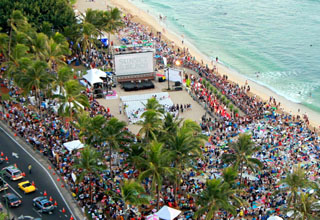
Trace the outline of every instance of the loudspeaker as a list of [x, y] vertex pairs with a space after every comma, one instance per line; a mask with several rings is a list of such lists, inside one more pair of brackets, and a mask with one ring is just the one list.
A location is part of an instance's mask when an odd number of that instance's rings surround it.
[[175, 87], [175, 91], [181, 91], [182, 89], [182, 87]]

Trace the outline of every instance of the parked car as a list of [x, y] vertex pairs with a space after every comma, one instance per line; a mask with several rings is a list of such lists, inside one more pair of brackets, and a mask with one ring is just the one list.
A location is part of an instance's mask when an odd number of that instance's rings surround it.
[[20, 206], [22, 202], [15, 194], [11, 193], [6, 193], [8, 194], [3, 195], [3, 198], [2, 196], [4, 203], [4, 204], [8, 204], [9, 207], [15, 207]]
[[10, 178], [10, 179], [15, 181], [16, 180], [22, 179], [23, 177], [22, 173], [18, 168], [13, 165], [9, 165], [11, 166], [8, 166], [4, 168], [3, 167], [4, 173], [4, 174]]
[[27, 181], [20, 182], [18, 185], [18, 187], [22, 190], [23, 190], [24, 193], [30, 193], [36, 191], [36, 187], [33, 185], [27, 180]]
[[4, 190], [7, 190], [8, 189], [8, 185], [0, 176], [0, 192]]
[[52, 202], [47, 199], [47, 197], [43, 196], [39, 196], [41, 197], [37, 197], [33, 199], [33, 206], [37, 208], [40, 212], [45, 213], [49, 213], [53, 211], [55, 207]]

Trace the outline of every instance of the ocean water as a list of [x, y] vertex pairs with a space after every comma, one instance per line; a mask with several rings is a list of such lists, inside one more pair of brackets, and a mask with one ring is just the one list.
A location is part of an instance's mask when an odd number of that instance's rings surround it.
[[200, 51], [207, 56], [213, 58], [217, 57], [227, 66], [239, 72], [248, 78], [265, 86], [293, 102], [300, 103], [320, 113], [320, 0], [229, 0], [131, 0], [131, 2], [159, 19], [159, 15], [166, 16], [166, 20], [163, 24], [180, 36], [184, 36], [185, 40], [191, 43]]

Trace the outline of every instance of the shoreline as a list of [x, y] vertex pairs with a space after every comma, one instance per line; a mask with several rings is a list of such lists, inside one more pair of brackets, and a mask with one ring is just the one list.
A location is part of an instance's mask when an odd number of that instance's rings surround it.
[[[101, 10], [106, 9], [111, 6], [113, 7], [117, 7], [125, 13], [130, 13], [134, 18], [132, 19], [148, 27], [153, 30], [157, 31], [162, 32], [162, 36], [169, 42], [174, 42], [175, 47], [184, 48], [188, 48], [190, 53], [199, 61], [203, 61], [204, 65], [206, 64], [212, 69], [214, 64], [217, 68], [220, 75], [227, 75], [229, 80], [242, 86], [247, 82], [250, 87], [250, 92], [252, 95], [256, 95], [266, 102], [271, 96], [276, 99], [277, 103], [282, 103], [279, 110], [294, 115], [299, 115], [303, 117], [304, 113], [308, 116], [311, 126], [316, 127], [316, 129], [320, 128], [320, 113], [308, 108], [301, 104], [293, 102], [278, 94], [265, 86], [258, 83], [250, 79], [236, 71], [218, 62], [213, 61], [213, 66], [212, 64], [212, 60], [207, 56], [199, 51], [195, 46], [188, 42], [188, 40], [184, 39], [184, 43], [182, 43], [182, 37], [179, 36], [179, 34], [175, 33], [160, 23], [156, 17], [141, 9], [128, 0], [107, 0], [103, 3], [105, 8], [98, 7], [92, 7], [92, 8]], [[95, 2], [95, 6], [102, 3]]]

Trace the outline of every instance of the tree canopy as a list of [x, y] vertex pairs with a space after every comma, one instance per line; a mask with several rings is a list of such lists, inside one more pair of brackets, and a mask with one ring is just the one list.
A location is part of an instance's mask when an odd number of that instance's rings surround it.
[[76, 21], [74, 12], [71, 6], [67, 0], [0, 0], [0, 25], [3, 29], [4, 32], [9, 31], [10, 27], [9, 22], [13, 10], [20, 10], [32, 25], [40, 31], [46, 32], [51, 29], [62, 32], [65, 27], [74, 24]]

